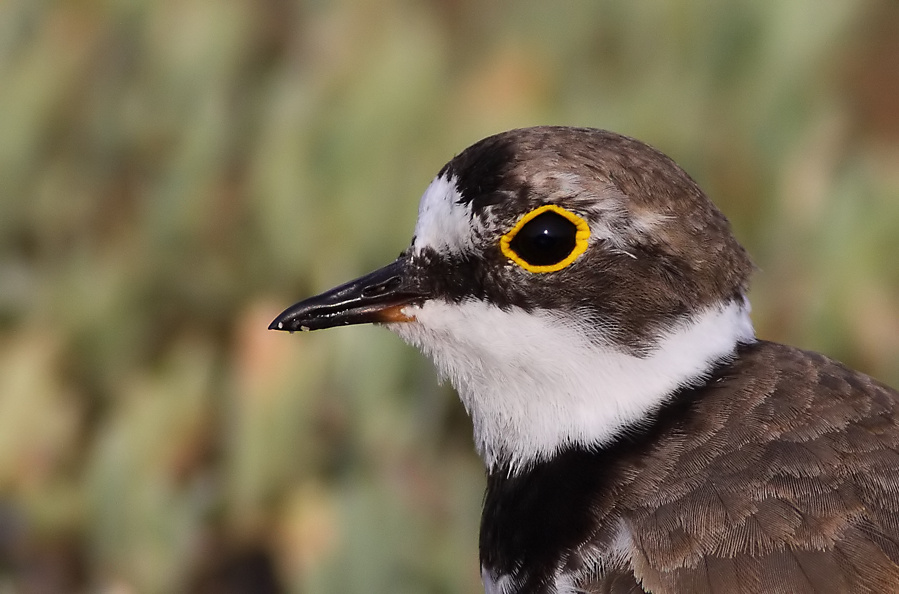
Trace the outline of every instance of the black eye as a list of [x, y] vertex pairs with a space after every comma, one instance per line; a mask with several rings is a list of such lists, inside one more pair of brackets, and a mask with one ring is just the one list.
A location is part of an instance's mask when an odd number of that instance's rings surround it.
[[508, 233], [502, 239], [500, 245], [505, 255], [522, 267], [531, 272], [550, 272], [564, 268], [586, 250], [589, 227], [583, 219], [571, 212], [554, 205], [545, 205], [529, 213]]
[[572, 252], [576, 245], [577, 227], [568, 219], [556, 213], [547, 211], [537, 216], [525, 224], [510, 242], [509, 247], [523, 260], [532, 266], [551, 266], [563, 260]]

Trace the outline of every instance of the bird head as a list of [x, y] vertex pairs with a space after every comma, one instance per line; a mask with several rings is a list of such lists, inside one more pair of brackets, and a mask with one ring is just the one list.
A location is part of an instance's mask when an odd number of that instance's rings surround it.
[[600, 447], [635, 426], [680, 389], [703, 381], [716, 364], [732, 355], [738, 343], [754, 340], [745, 294], [752, 265], [725, 218], [686, 173], [666, 155], [634, 139], [601, 130], [563, 127], [539, 127], [508, 131], [475, 143], [446, 164], [423, 193], [412, 243], [392, 264], [292, 306], [272, 321], [271, 329], [297, 331], [363, 323], [381, 323], [432, 358], [441, 374], [453, 383], [473, 420], [476, 444], [489, 469], [503, 468], [512, 473], [570, 447]]

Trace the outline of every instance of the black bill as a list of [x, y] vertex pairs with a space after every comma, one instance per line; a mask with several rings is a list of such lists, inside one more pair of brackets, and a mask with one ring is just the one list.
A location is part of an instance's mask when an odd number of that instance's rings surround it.
[[413, 320], [401, 312], [405, 306], [421, 303], [428, 297], [420, 286], [412, 265], [407, 257], [402, 256], [391, 264], [330, 290], [295, 304], [284, 311], [269, 325], [269, 329], [288, 331], [308, 331], [348, 325], [370, 323], [407, 322]]

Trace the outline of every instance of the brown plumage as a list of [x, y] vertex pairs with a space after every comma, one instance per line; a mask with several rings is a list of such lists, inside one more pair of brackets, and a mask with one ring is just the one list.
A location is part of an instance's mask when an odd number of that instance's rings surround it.
[[620, 457], [609, 489], [599, 494], [593, 504], [599, 528], [591, 541], [609, 540], [611, 531], [622, 523], [634, 540], [633, 573], [620, 566], [582, 587], [586, 592], [728, 593], [899, 592], [899, 393], [822, 355], [764, 341], [741, 347], [734, 363], [721, 369], [676, 419], [659, 420], [667, 426], [650, 446]]
[[[726, 220], [693, 180], [668, 157], [636, 140], [605, 131], [581, 128], [539, 127], [506, 132], [477, 142], [448, 163], [424, 194], [413, 244], [393, 264], [286, 309], [269, 328], [285, 330], [310, 330], [380, 321], [434, 358], [443, 373], [453, 381], [474, 420], [475, 438], [487, 466], [488, 478], [480, 538], [482, 576], [489, 594], [653, 593], [660, 594], [899, 592], [899, 393], [824, 356], [755, 339], [744, 296], [753, 267]], [[546, 275], [519, 265], [503, 251], [501, 240], [528, 214], [550, 205], [567, 210], [591, 227], [589, 248]], [[565, 226], [533, 229], [534, 237], [565, 239]]]

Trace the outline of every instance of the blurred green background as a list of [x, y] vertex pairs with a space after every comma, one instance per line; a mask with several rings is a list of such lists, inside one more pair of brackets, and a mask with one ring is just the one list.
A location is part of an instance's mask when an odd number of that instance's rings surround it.
[[480, 588], [476, 547], [484, 474], [470, 442], [470, 427], [450, 388], [438, 386], [429, 363], [387, 331], [362, 327], [296, 336], [266, 331], [270, 319], [292, 302], [390, 261], [410, 240], [419, 195], [444, 162], [475, 140], [510, 127], [552, 123], [604, 127], [638, 137], [668, 152], [692, 174], [726, 213], [759, 265], [752, 294], [759, 335], [823, 351], [899, 386], [899, 3], [894, 1], [822, 2], [816, 0], [512, 1], [69, 0], [0, 1], [0, 592], [476, 592]]

